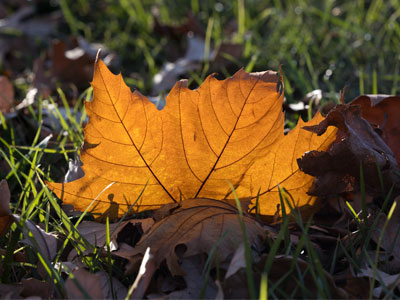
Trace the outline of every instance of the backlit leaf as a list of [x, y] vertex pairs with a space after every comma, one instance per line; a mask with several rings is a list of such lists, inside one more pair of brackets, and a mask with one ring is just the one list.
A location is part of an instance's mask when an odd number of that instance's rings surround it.
[[[227, 180], [233, 184], [239, 197], [253, 199], [253, 205], [259, 192], [260, 214], [273, 215], [279, 202], [277, 184], [287, 187], [297, 206], [312, 204], [313, 200], [306, 193], [312, 182], [312, 177], [299, 171], [296, 159], [309, 150], [326, 150], [335, 137], [335, 130], [331, 129], [321, 137], [301, 129], [302, 122], [285, 137], [283, 132], [284, 116], [282, 109], [283, 93], [280, 78], [273, 72], [247, 73], [241, 70], [226, 80], [218, 80], [211, 74], [197, 90], [188, 89], [184, 80], [177, 82], [167, 97], [165, 108], [160, 111], [145, 97], [136, 91], [132, 94], [120, 75], [113, 75], [100, 60], [95, 66], [93, 82], [94, 97], [91, 102], [86, 102], [86, 109], [90, 119], [84, 131], [85, 141], [81, 155], [85, 177], [69, 183], [48, 183], [52, 190], [66, 203], [74, 205], [76, 209], [83, 210], [95, 199], [91, 212], [99, 214], [107, 213], [113, 217], [121, 215], [138, 199], [134, 207], [135, 212], [157, 208], [164, 204], [200, 197], [219, 199], [233, 198]], [[323, 118], [319, 115], [307, 126], [319, 123]]]

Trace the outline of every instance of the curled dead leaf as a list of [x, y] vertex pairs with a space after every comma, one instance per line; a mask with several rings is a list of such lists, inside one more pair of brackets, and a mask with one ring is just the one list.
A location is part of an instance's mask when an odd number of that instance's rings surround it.
[[380, 169], [386, 193], [393, 186], [398, 189], [400, 182], [400, 170], [398, 167], [393, 153], [389, 147], [373, 129], [367, 121], [361, 117], [361, 109], [359, 106], [339, 105], [334, 108], [320, 124], [313, 126], [308, 126], [304, 128], [318, 134], [322, 134], [327, 130], [328, 126], [336, 126], [339, 130], [337, 138], [328, 151], [310, 151], [304, 154], [298, 161], [299, 166], [302, 171], [316, 177], [309, 191], [309, 195], [315, 195], [319, 196], [347, 192], [358, 191], [360, 184], [360, 166], [362, 165], [364, 176], [366, 190], [372, 194], [378, 194], [382, 193], [378, 169]]

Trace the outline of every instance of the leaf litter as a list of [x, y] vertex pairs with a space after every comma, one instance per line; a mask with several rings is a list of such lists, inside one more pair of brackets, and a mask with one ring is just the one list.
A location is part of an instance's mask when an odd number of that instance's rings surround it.
[[[244, 208], [243, 219], [239, 218], [238, 208], [232, 202], [234, 197], [229, 191], [209, 193], [218, 199], [193, 198], [193, 194], [185, 194], [185, 188], [179, 189], [179, 197], [169, 197], [162, 207], [151, 213], [149, 219], [132, 219], [110, 225], [111, 257], [123, 264], [128, 275], [135, 277], [147, 248], [150, 254], [142, 265], [146, 266], [138, 279], [138, 285], [133, 293], [136, 297], [197, 298], [201, 295], [207, 298], [222, 297], [249, 297], [249, 288], [246, 284], [244, 245], [240, 227], [243, 221], [253, 258], [252, 268], [257, 282], [261, 280], [267, 258], [285, 225], [285, 214], [291, 211], [287, 205], [297, 207], [309, 205], [316, 218], [336, 200], [343, 204], [356, 194], [362, 181], [359, 175], [360, 159], [365, 173], [365, 189], [371, 200], [368, 209], [380, 209], [378, 178], [377, 165], [381, 167], [384, 187], [398, 195], [398, 168], [393, 151], [379, 132], [385, 128], [382, 123], [372, 126], [362, 117], [360, 108], [338, 105], [324, 119], [320, 114], [308, 123], [301, 122], [284, 137], [282, 124], [273, 123], [269, 130], [275, 134], [276, 142], [263, 157], [263, 147], [242, 170], [246, 176], [256, 160], [261, 163], [263, 171], [276, 188], [282, 184], [291, 198], [280, 201], [278, 192], [268, 187], [264, 194], [256, 191], [246, 195], [241, 188], [246, 185], [246, 178], [239, 178], [234, 185]], [[307, 234], [323, 266], [322, 274], [332, 297], [339, 298], [360, 297], [351, 291], [363, 291], [377, 275], [386, 286], [373, 287], [373, 295], [377, 297], [388, 293], [388, 288], [397, 291], [399, 270], [388, 269], [384, 257], [380, 261], [379, 270], [374, 270], [366, 258], [360, 256], [359, 269], [348, 271], [353, 267], [343, 258], [332, 268], [332, 254], [338, 242], [343, 245], [357, 239], [359, 226], [349, 206], [339, 205], [330, 219], [319, 224], [315, 220]], [[276, 297], [318, 297], [320, 292], [312, 274], [313, 268], [305, 253], [302, 257], [274, 255], [268, 277], [273, 291], [275, 282], [280, 282], [280, 289], [275, 289]], [[78, 285], [91, 297], [124, 298], [128, 289], [127, 283], [114, 278], [111, 290], [110, 275], [103, 272], [87, 272], [81, 262], [63, 270], [69, 275], [65, 286], [70, 297], [85, 297]], [[397, 209], [388, 220], [386, 211], [379, 214], [376, 232], [369, 243], [381, 246], [377, 250], [397, 259], [395, 251], [398, 237]], [[82, 236], [93, 245], [93, 249], [84, 252], [81, 257], [97, 257], [95, 248], [102, 248], [101, 257], [107, 257], [105, 225], [86, 221], [77, 227]], [[104, 117], [115, 117], [112, 112], [102, 110], [91, 115], [93, 129], [86, 128], [84, 151], [90, 154], [107, 140], [101, 122], [107, 122]], [[59, 242], [54, 249], [54, 240], [61, 241], [59, 236], [54, 236], [44, 231], [37, 225], [30, 223], [25, 225], [41, 244], [28, 244], [44, 253], [50, 262], [59, 249]], [[39, 272], [44, 287], [40, 293], [31, 291], [24, 295], [22, 287], [15, 289], [5, 284], [0, 296], [26, 297], [36, 295], [44, 298], [54, 296], [55, 290], [46, 288], [49, 282], [45, 273]], [[111, 211], [119, 191], [127, 192], [118, 188], [111, 191], [105, 190], [108, 206], [96, 203], [94, 208], [113, 219], [126, 213], [126, 209]], [[302, 247], [304, 232], [291, 221], [284, 241], [286, 249]], [[148, 135], [153, 142], [159, 133], [148, 124], [144, 126], [133, 123], [130, 128], [136, 128], [143, 138], [139, 146], [144, 155], [153, 151], [145, 146]], [[18, 215], [12, 216], [9, 207], [10, 197], [3, 181], [0, 186], [3, 191], [1, 201], [1, 217], [19, 221]], [[132, 94], [124, 93], [139, 100], [141, 109], [151, 121], [161, 125], [156, 114], [139, 93]], [[282, 120], [282, 97], [276, 90], [267, 88], [273, 95], [274, 120]], [[171, 94], [190, 101], [189, 96], [200, 92], [187, 90], [182, 82], [176, 85]], [[232, 83], [208, 77], [208, 88], [218, 94], [218, 89]], [[176, 120], [188, 120], [181, 117], [185, 108], [178, 105], [182, 111], [173, 118], [166, 114], [167, 121], [163, 126], [174, 127]], [[114, 86], [123, 86], [121, 79], [102, 68], [101, 75], [114, 82]], [[97, 94], [106, 92], [116, 98], [107, 104], [116, 107], [119, 94], [103, 85]], [[245, 85], [244, 79], [253, 82], [259, 80], [241, 72], [233, 80]], [[123, 231], [131, 232], [138, 225], [143, 228], [135, 242]], [[345, 169], [339, 158], [347, 156], [342, 153], [349, 153], [355, 157]], [[88, 182], [72, 190], [81, 193], [94, 182], [94, 176]], [[89, 109], [104, 105], [95, 94], [95, 99], [87, 105]], [[89, 202], [72, 201], [76, 208], [84, 210]], [[85, 176], [89, 173], [90, 160], [82, 159]], [[102, 199], [101, 191], [97, 190], [87, 199]], [[276, 85], [280, 78], [268, 73], [271, 85]], [[300, 291], [293, 283], [303, 281], [307, 289]], [[297, 208], [291, 212], [303, 215], [305, 221], [310, 215]], [[131, 201], [140, 197], [124, 200], [132, 207], [144, 204]], [[1, 223], [1, 229], [6, 233], [9, 229], [8, 221]], [[318, 135], [328, 128], [329, 134], [321, 139]], [[188, 147], [187, 160], [192, 155], [203, 155], [201, 151], [191, 154]], [[179, 162], [174, 155], [180, 151], [165, 155]], [[326, 173], [335, 180], [321, 180]], [[273, 170], [271, 174], [265, 161], [273, 161], [269, 168]], [[244, 105], [243, 110], [249, 109], [249, 115], [256, 112]], [[178, 187], [185, 178], [171, 184]], [[243, 122], [243, 128], [250, 125], [238, 118], [236, 122]], [[188, 128], [192, 130], [198, 125], [189, 123]], [[221, 114], [221, 120], [233, 124]], [[190, 137], [195, 141], [202, 136], [196, 135]], [[274, 216], [273, 224], [266, 216]], [[243, 93], [242, 86], [234, 91]], [[301, 197], [296, 195], [299, 184]], [[361, 254], [363, 247], [362, 242], [358, 248]], [[146, 127], [145, 135], [139, 131]], [[100, 138], [101, 143], [96, 143], [95, 138]], [[314, 176], [305, 175], [300, 169]], [[258, 144], [250, 140], [244, 140], [252, 144]], [[250, 212], [246, 207], [255, 207]], [[368, 222], [373, 223], [372, 214]], [[205, 93], [206, 98], [214, 95]], [[264, 205], [273, 208], [265, 210]], [[6, 266], [0, 265], [0, 272]], [[148, 183], [140, 183], [147, 188]], [[271, 201], [266, 195], [276, 199]], [[182, 130], [181, 137], [186, 138]]]

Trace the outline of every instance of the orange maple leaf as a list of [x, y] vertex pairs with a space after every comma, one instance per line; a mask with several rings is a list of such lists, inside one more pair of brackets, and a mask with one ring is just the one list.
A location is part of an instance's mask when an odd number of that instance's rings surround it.
[[[241, 70], [230, 78], [221, 81], [210, 75], [196, 91], [188, 89], [184, 80], [178, 81], [166, 99], [166, 107], [160, 111], [145, 97], [136, 90], [133, 94], [120, 75], [113, 75], [102, 61], [97, 61], [92, 84], [94, 92], [93, 100], [84, 104], [90, 119], [84, 130], [85, 140], [81, 154], [85, 176], [71, 183], [48, 183], [51, 189], [67, 204], [73, 204], [76, 209], [84, 211], [94, 199], [94, 204], [90, 210], [96, 214], [112, 213], [114, 217], [121, 215], [134, 203], [134, 212], [157, 208], [165, 204], [196, 197], [219, 199], [234, 198], [226, 181], [233, 183], [239, 197], [255, 199], [259, 193], [260, 214], [273, 215], [279, 202], [278, 185], [286, 187], [293, 197], [296, 206], [311, 205], [315, 200], [306, 193], [314, 178], [298, 170], [296, 159], [309, 150], [326, 150], [336, 137], [336, 129], [331, 129], [322, 136], [301, 129], [302, 123], [284, 137], [284, 114], [282, 110], [283, 93], [280, 78], [273, 72], [247, 73]], [[318, 124], [323, 118], [318, 114], [308, 125]]]

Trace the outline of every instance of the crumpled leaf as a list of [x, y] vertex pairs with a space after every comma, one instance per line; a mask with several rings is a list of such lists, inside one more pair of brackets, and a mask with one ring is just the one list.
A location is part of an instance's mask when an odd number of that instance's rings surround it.
[[[94, 98], [91, 102], [86, 102], [86, 109], [90, 118], [85, 130], [85, 141], [81, 155], [85, 177], [69, 183], [49, 183], [50, 188], [67, 204], [73, 204], [77, 210], [85, 210], [92, 201], [96, 199], [91, 211], [95, 214], [108, 214], [112, 217], [121, 216], [131, 205], [135, 204], [133, 211], [140, 211], [157, 208], [164, 204], [176, 202], [185, 199], [204, 197], [218, 199], [233, 198], [227, 180], [231, 182], [240, 198], [252, 198], [254, 204], [258, 193], [260, 214], [274, 215], [279, 201], [277, 184], [287, 187], [293, 198], [296, 206], [312, 205], [314, 199], [306, 194], [313, 178], [299, 171], [296, 160], [303, 152], [315, 149], [321, 151], [326, 150], [335, 137], [335, 129], [330, 128], [323, 137], [301, 129], [303, 121], [285, 137], [283, 127], [284, 123], [282, 84], [274, 72], [247, 73], [241, 69], [233, 77], [220, 81], [210, 75], [196, 91], [186, 88], [186, 81], [179, 81], [168, 95], [166, 107], [160, 111], [146, 98], [137, 91], [133, 95], [120, 76], [114, 76], [100, 60], [96, 63], [93, 82]], [[322, 117], [318, 114], [310, 124], [321, 122]]]
[[[165, 216], [153, 225], [149, 232], [144, 235], [141, 240], [136, 246], [132, 254], [133, 265], [135, 265], [135, 261], [143, 255], [148, 247], [150, 247], [150, 251], [154, 256], [156, 267], [165, 259], [170, 270], [173, 275], [185, 275], [178, 262], [179, 257], [176, 252], [177, 246], [184, 245], [185, 253], [180, 253], [182, 258], [204, 253], [208, 254], [218, 239], [220, 239], [216, 253], [219, 262], [224, 262], [228, 256], [234, 253], [238, 245], [243, 241], [236, 207], [224, 201], [200, 198], [183, 201], [179, 204], [172, 204], [166, 205], [159, 210], [159, 215]], [[243, 221], [246, 227], [247, 237], [250, 244], [255, 244], [257, 240], [257, 236], [264, 236], [264, 231], [254, 218], [245, 213], [243, 217]]]
[[319, 125], [304, 127], [306, 129], [318, 134], [322, 134], [327, 130], [328, 126], [336, 126], [339, 130], [337, 139], [332, 145], [328, 151], [311, 151], [304, 154], [298, 161], [299, 166], [302, 171], [311, 175], [316, 176], [315, 180], [309, 191], [309, 195], [325, 195], [346, 192], [358, 191], [360, 186], [360, 163], [362, 165], [366, 190], [370, 193], [379, 195], [382, 191], [377, 166], [381, 171], [384, 187], [388, 190], [394, 184], [398, 189], [400, 181], [400, 171], [397, 165], [393, 153], [389, 147], [373, 129], [367, 121], [361, 117], [361, 106], [337, 105]]
[[400, 166], [400, 117], [400, 97], [387, 95], [362, 95], [353, 100], [349, 105], [360, 105], [362, 108], [362, 117], [371, 123], [373, 126], [381, 131], [381, 137], [392, 150], [399, 166]]

